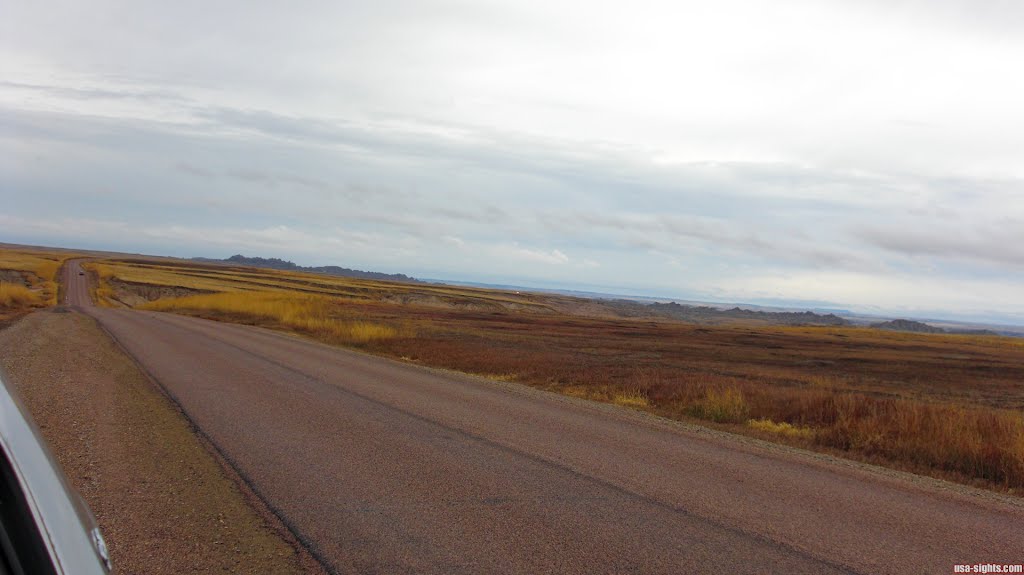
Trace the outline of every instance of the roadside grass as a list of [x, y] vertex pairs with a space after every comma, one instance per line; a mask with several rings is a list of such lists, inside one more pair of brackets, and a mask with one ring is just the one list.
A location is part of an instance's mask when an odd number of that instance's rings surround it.
[[700, 419], [704, 419], [720, 423], [739, 423], [747, 420], [749, 409], [740, 391], [731, 387], [723, 390], [719, 390], [711, 388], [705, 390], [704, 397], [691, 404], [690, 409], [692, 415]]
[[91, 295], [94, 302], [101, 307], [115, 307], [116, 294], [110, 283], [110, 279], [114, 276], [112, 266], [91, 261], [82, 264], [82, 268], [91, 275], [94, 280], [89, 286]]
[[776, 434], [792, 438], [812, 439], [815, 433], [811, 428], [793, 425], [785, 422], [775, 422], [769, 419], [752, 419], [747, 422], [747, 425], [754, 429], [772, 434]]
[[644, 390], [636, 386], [623, 389], [608, 387], [601, 388], [590, 386], [567, 386], [557, 389], [560, 393], [574, 397], [613, 404], [638, 409], [646, 409], [652, 405]]
[[366, 321], [344, 321], [331, 315], [332, 301], [322, 296], [267, 292], [228, 292], [159, 300], [141, 305], [140, 309], [159, 311], [177, 311], [213, 313], [218, 318], [234, 316], [253, 323], [268, 321], [334, 343], [361, 344], [377, 340], [393, 338], [399, 335], [399, 330], [392, 326]]
[[644, 408], [649, 407], [650, 402], [645, 392], [639, 388], [630, 388], [628, 389], [616, 391], [612, 393], [611, 402], [618, 405], [636, 408]]
[[815, 439], [822, 445], [892, 460], [912, 462], [923, 467], [961, 473], [1009, 487], [1024, 488], [1024, 417], [1018, 412], [988, 410], [952, 405], [933, 405], [901, 400], [879, 400], [854, 396], [837, 396], [825, 402]]
[[0, 279], [5, 286], [0, 294], [0, 305], [3, 309], [3, 316], [10, 317], [24, 313], [32, 309], [57, 305], [58, 287], [56, 276], [64, 261], [73, 255], [65, 252], [49, 252], [42, 249], [5, 247], [0, 249]]
[[514, 382], [518, 380], [516, 374], [509, 373], [497, 374], [489, 374], [486, 373], [482, 374], [475, 374], [482, 377], [496, 381], [507, 382]]
[[415, 363], [505, 379], [577, 397], [621, 405], [675, 419], [700, 422], [713, 427], [1013, 493], [1024, 492], [1024, 344], [1011, 338], [894, 333], [860, 328], [827, 328], [738, 325], [703, 326], [660, 320], [555, 314], [566, 306], [564, 296], [494, 292], [491, 297], [477, 289], [357, 280], [268, 270], [123, 262], [111, 262], [107, 281], [121, 289], [133, 289], [131, 282], [200, 287], [221, 293], [156, 300], [141, 307], [296, 331], [330, 343], [359, 346], [366, 351]]
[[0, 308], [15, 308], [31, 306], [41, 304], [43, 301], [39, 292], [30, 289], [22, 285], [0, 282]]

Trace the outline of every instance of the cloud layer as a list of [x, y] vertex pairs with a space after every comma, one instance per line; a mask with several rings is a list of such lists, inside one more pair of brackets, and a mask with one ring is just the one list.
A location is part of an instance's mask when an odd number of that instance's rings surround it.
[[0, 240], [61, 244], [192, 256], [241, 252], [418, 275], [757, 302], [815, 301], [855, 308], [985, 316], [1024, 314], [1018, 288], [1024, 276], [1024, 81], [1013, 72], [1024, 55], [1024, 12], [1005, 2], [728, 1], [715, 3], [642, 2], [626, 10], [614, 4], [517, 2], [309, 2], [284, 10], [274, 3], [104, 2], [58, 6], [15, 5], [0, 26], [0, 195]]

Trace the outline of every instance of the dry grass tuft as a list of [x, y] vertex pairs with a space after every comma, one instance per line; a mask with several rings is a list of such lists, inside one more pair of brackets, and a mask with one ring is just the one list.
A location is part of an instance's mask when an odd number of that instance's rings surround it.
[[721, 391], [711, 388], [706, 390], [704, 398], [696, 402], [691, 408], [692, 414], [696, 417], [720, 423], [741, 423], [748, 419], [749, 410], [743, 395], [737, 388], [727, 388]]
[[508, 373], [490, 374], [487, 373], [483, 374], [478, 374], [482, 377], [493, 380], [497, 381], [508, 382], [515, 382], [517, 379], [517, 375], [514, 373]]
[[814, 436], [814, 432], [811, 428], [793, 425], [785, 422], [775, 422], [769, 419], [752, 419], [747, 422], [748, 426], [756, 430], [787, 437], [796, 438], [809, 439]]
[[644, 391], [638, 388], [631, 388], [623, 391], [619, 391], [612, 394], [611, 402], [618, 405], [637, 408], [644, 408], [649, 407], [650, 403], [649, 399]]
[[597, 387], [582, 385], [557, 386], [556, 390], [562, 394], [574, 397], [614, 404], [622, 406], [641, 409], [650, 407], [651, 403], [646, 391], [637, 386], [621, 389], [609, 386]]

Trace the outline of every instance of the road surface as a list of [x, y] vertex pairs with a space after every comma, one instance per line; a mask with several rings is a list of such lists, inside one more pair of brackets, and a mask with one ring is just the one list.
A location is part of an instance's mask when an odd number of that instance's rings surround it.
[[329, 571], [340, 573], [534, 574], [655, 573], [952, 573], [954, 564], [1024, 563], [1024, 507], [1009, 498], [674, 423], [629, 410], [368, 356], [261, 329], [167, 314], [92, 307], [78, 261], [65, 266], [66, 304], [91, 316], [157, 381], [266, 505], [288, 526]]

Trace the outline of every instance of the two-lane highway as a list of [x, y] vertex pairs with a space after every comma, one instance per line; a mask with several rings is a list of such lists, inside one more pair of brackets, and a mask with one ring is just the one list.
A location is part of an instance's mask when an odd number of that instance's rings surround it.
[[65, 266], [66, 303], [94, 317], [163, 388], [260, 497], [330, 570], [340, 573], [951, 573], [955, 563], [1024, 563], [1024, 507], [1007, 498], [685, 426], [626, 410], [368, 356], [265, 330], [167, 314], [92, 307], [78, 261]]

